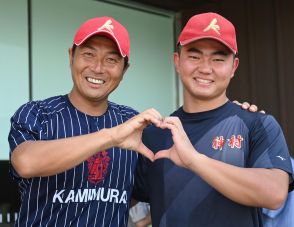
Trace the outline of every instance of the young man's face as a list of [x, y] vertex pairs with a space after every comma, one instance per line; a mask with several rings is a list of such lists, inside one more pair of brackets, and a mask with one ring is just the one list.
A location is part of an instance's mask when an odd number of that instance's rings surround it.
[[212, 39], [200, 39], [202, 40], [195, 41], [189, 44], [182, 46], [180, 53], [175, 53], [174, 60], [175, 66], [184, 86], [184, 96], [186, 100], [204, 100], [209, 101], [217, 99], [219, 100], [223, 98], [226, 99], [226, 89], [238, 65], [238, 58], [234, 58], [233, 54], [226, 46], [219, 42]]
[[73, 81], [74, 83], [74, 87], [72, 91], [75, 95], [83, 100], [98, 102], [103, 102], [107, 101], [108, 96], [119, 84], [127, 67], [124, 67], [124, 60], [119, 51], [115, 43], [110, 39], [106, 37], [97, 35], [90, 38], [82, 45], [76, 47], [74, 54], [72, 54], [72, 49], [69, 50], [70, 62]]

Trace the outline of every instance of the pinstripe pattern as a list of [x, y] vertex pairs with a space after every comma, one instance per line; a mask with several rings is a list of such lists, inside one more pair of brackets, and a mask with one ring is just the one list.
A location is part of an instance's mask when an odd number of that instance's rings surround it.
[[[88, 180], [90, 176], [89, 167], [89, 162], [105, 156], [99, 156], [102, 152], [75, 167], [62, 173], [53, 176], [45, 177], [39, 177], [28, 179], [21, 178], [11, 166], [11, 172], [12, 176], [19, 186], [22, 201], [16, 226], [127, 226], [128, 212], [128, 204], [134, 181], [133, 175], [138, 156], [137, 153], [118, 148], [110, 148], [106, 153], [106, 157], [109, 158], [108, 167], [104, 174], [104, 179], [97, 183], [92, 183]], [[11, 152], [21, 143], [28, 140], [48, 140], [64, 138], [86, 134], [101, 130], [101, 129], [113, 127], [127, 120], [138, 113], [133, 109], [110, 102], [107, 112], [103, 115], [98, 117], [90, 116], [80, 112], [72, 106], [66, 95], [53, 97], [42, 101], [33, 101], [21, 106], [11, 119], [11, 130], [9, 136], [9, 140]]]

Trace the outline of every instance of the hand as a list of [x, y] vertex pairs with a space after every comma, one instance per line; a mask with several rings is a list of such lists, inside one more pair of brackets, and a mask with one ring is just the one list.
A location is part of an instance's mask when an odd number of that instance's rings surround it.
[[159, 127], [161, 123], [162, 118], [160, 113], [156, 110], [152, 108], [145, 111], [130, 119], [124, 123], [114, 128], [115, 132], [111, 135], [115, 142], [115, 146], [120, 147], [126, 149], [133, 150], [138, 152], [145, 156], [152, 161], [154, 160], [154, 156], [153, 152], [144, 145], [142, 141], [142, 135], [143, 129], [147, 126], [152, 123], [156, 126]]
[[147, 227], [152, 224], [152, 221], [150, 211], [144, 218], [135, 223], [135, 226], [138, 227]]
[[[249, 110], [251, 112], [256, 112], [258, 111], [258, 107], [256, 105], [248, 103], [249, 102], [243, 102], [242, 104], [236, 100], [232, 102], [236, 103], [235, 104], [239, 105], [245, 110]], [[258, 112], [262, 113], [266, 113], [265, 112], [264, 110], [262, 110]]]
[[193, 156], [198, 153], [194, 148], [189, 139], [185, 131], [179, 118], [177, 117], [168, 117], [163, 120], [163, 121], [159, 127], [163, 129], [166, 128], [170, 129], [174, 143], [172, 147], [168, 149], [159, 151], [155, 154], [155, 160], [163, 158], [167, 158], [171, 160], [177, 165], [183, 167], [190, 169], [189, 168], [192, 164]]

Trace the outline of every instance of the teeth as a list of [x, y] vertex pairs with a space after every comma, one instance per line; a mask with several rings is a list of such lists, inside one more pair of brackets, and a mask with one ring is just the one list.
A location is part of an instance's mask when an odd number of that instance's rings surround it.
[[96, 84], [104, 84], [105, 81], [99, 79], [95, 79], [90, 77], [85, 78], [88, 80], [86, 81]]
[[203, 83], [208, 84], [212, 82], [211, 80], [207, 80], [198, 78], [196, 78], [197, 81]]

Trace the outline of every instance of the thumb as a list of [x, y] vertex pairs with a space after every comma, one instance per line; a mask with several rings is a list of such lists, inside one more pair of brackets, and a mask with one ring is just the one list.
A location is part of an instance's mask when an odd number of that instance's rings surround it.
[[169, 149], [167, 150], [161, 150], [156, 153], [154, 158], [156, 159], [154, 160], [165, 158], [170, 158], [170, 150]]
[[143, 155], [147, 158], [152, 162], [154, 161], [154, 153], [142, 143], [141, 143], [138, 149], [138, 152]]

